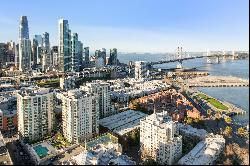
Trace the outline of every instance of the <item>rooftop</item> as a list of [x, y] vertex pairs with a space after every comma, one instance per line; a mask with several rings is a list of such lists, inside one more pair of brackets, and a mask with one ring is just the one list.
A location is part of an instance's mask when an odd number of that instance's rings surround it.
[[205, 140], [200, 142], [186, 155], [179, 160], [178, 163], [182, 165], [204, 165], [213, 164], [213, 161], [217, 158], [219, 154], [222, 150], [225, 145], [225, 139], [220, 135], [208, 135], [206, 139]]
[[139, 111], [128, 110], [105, 118], [100, 120], [99, 122], [102, 126], [106, 127], [110, 130], [111, 130], [115, 133], [122, 136], [123, 135], [133, 130], [138, 127], [139, 127], [140, 123], [140, 119], [147, 116], [147, 114], [145, 114]]

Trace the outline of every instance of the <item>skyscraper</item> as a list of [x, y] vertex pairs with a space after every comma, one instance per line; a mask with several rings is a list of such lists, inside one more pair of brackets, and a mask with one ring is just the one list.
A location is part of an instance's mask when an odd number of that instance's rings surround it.
[[104, 60], [104, 65], [108, 64], [106, 62], [106, 50], [107, 49], [103, 48], [101, 50], [101, 56]]
[[32, 44], [31, 42], [32, 46], [32, 52], [31, 61], [33, 62], [33, 66], [34, 65], [38, 64], [37, 56], [37, 52], [38, 42], [34, 37], [32, 40]]
[[28, 23], [27, 16], [21, 16], [21, 18], [19, 26], [19, 39], [29, 39], [29, 32]]
[[31, 69], [31, 43], [29, 39], [20, 39], [19, 48], [19, 70], [22, 71], [26, 71]]
[[26, 71], [31, 69], [31, 43], [29, 39], [29, 32], [27, 16], [21, 16], [21, 18], [19, 26], [19, 70], [22, 71]]
[[71, 32], [69, 28], [68, 20], [60, 19], [58, 23], [59, 23], [59, 46], [58, 50], [59, 54], [58, 53], [59, 61], [59, 71], [64, 72], [70, 71], [71, 61]]
[[111, 65], [115, 65], [116, 67], [117, 63], [117, 49], [115, 48], [111, 49], [110, 48], [110, 53], [109, 64]]
[[90, 59], [89, 58], [89, 47], [84, 47], [84, 53], [85, 57], [84, 58], [86, 63], [88, 63]]
[[27, 139], [31, 141], [35, 140], [39, 140], [41, 139], [46, 135], [51, 133], [54, 121], [54, 109], [55, 105], [54, 100], [54, 94], [52, 90], [48, 88], [33, 88], [27, 87], [29, 88], [24, 88], [20, 90], [17, 94], [17, 103], [18, 125], [18, 130], [22, 137]]
[[44, 72], [50, 65], [51, 65], [52, 61], [50, 49], [49, 34], [48, 32], [44, 32], [42, 38], [42, 68]]
[[38, 43], [38, 47], [39, 45], [41, 48], [42, 44], [42, 36], [40, 35], [34, 35], [33, 39], [34, 38]]
[[71, 71], [76, 71], [76, 72], [80, 70], [80, 67], [82, 63], [82, 54], [83, 50], [82, 46], [83, 47], [82, 43], [78, 40], [78, 35], [77, 33], [73, 33], [71, 39], [71, 44], [72, 52], [71, 61], [72, 65], [71, 67]]

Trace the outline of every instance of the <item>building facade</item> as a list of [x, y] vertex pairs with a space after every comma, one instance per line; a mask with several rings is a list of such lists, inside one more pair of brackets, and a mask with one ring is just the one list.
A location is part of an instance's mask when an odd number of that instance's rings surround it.
[[117, 49], [115, 48], [111, 49], [110, 48], [110, 53], [109, 64], [112, 65], [116, 66], [117, 64]]
[[86, 86], [81, 86], [81, 89], [90, 91], [95, 94], [97, 94], [98, 98], [99, 110], [100, 119], [107, 117], [114, 114], [115, 111], [113, 109], [111, 105], [111, 92], [109, 83], [99, 82], [93, 82], [91, 83], [86, 83]]
[[31, 141], [35, 140], [39, 140], [45, 136], [51, 133], [54, 122], [54, 106], [55, 108], [54, 99], [54, 93], [51, 89], [47, 88], [22, 88], [17, 94], [17, 103], [18, 125], [18, 131], [21, 137], [25, 138]]
[[59, 67], [59, 71], [62, 72], [66, 72], [70, 71], [71, 63], [71, 31], [69, 28], [68, 20], [60, 19], [58, 23], [59, 23], [59, 45], [58, 49]]
[[98, 102], [97, 98], [95, 94], [84, 91], [77, 89], [73, 90], [70, 90], [66, 92], [63, 93], [62, 98], [62, 104], [63, 134], [64, 136], [69, 142], [74, 143], [78, 143], [90, 138], [94, 135], [99, 133], [99, 113]]
[[51, 67], [52, 61], [51, 55], [50, 48], [49, 33], [48, 32], [44, 32], [42, 36], [42, 70], [45, 71], [50, 65]]
[[147, 75], [147, 66], [146, 62], [142, 61], [136, 61], [135, 64], [135, 79], [140, 80], [140, 79], [144, 79]]
[[21, 18], [19, 26], [19, 70], [22, 71], [26, 71], [31, 69], [31, 43], [29, 39], [29, 32], [27, 16], [21, 16]]
[[181, 157], [182, 151], [182, 136], [179, 135], [178, 130], [175, 123], [172, 120], [166, 113], [162, 112], [163, 113], [156, 113], [152, 114], [141, 120], [140, 121], [140, 145], [141, 157], [144, 161], [146, 159], [151, 159], [155, 161], [160, 164], [163, 164], [170, 165], [177, 161]]

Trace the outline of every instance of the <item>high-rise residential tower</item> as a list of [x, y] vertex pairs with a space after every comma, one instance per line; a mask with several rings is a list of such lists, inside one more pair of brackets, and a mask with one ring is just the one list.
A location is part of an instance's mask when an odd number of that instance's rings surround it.
[[100, 81], [95, 81], [97, 82], [86, 83], [86, 86], [81, 86], [81, 89], [85, 90], [90, 91], [93, 93], [97, 94], [98, 98], [99, 110], [100, 119], [107, 117], [114, 114], [114, 111], [111, 104], [111, 92], [109, 83], [102, 82]]
[[84, 47], [84, 56], [85, 54], [84, 60], [87, 64], [88, 63], [90, 59], [89, 56], [89, 47]]
[[59, 64], [59, 71], [64, 72], [70, 71], [71, 63], [71, 32], [69, 28], [68, 20], [60, 19], [58, 23], [59, 23], [59, 43], [58, 52]]
[[140, 80], [140, 79], [144, 79], [147, 75], [147, 65], [145, 61], [136, 61], [135, 64], [135, 79]]
[[27, 16], [21, 16], [21, 18], [19, 26], [19, 70], [22, 71], [26, 71], [31, 69], [31, 43], [29, 39], [29, 32]]
[[160, 164], [172, 165], [175, 162], [181, 157], [182, 151], [182, 136], [179, 135], [179, 132], [175, 122], [173, 122], [170, 116], [169, 116], [164, 112], [160, 113], [155, 113], [146, 117], [145, 118], [140, 120], [140, 146], [141, 156], [143, 160], [149, 159], [153, 159], [155, 161]]
[[62, 114], [63, 124], [62, 122], [63, 130], [63, 134], [64, 136], [69, 142], [74, 143], [78, 143], [90, 138], [94, 135], [99, 133], [99, 120], [98, 103], [97, 96], [93, 93], [86, 91], [76, 89], [74, 90], [70, 90], [66, 92], [62, 93]]
[[54, 93], [51, 89], [47, 88], [41, 88], [27, 87], [29, 88], [24, 88], [20, 90], [17, 94], [17, 103], [18, 125], [18, 129], [20, 136], [27, 139], [31, 141], [38, 140], [42, 139], [45, 135], [50, 134], [52, 130], [54, 121], [54, 109], [55, 105], [54, 100]]

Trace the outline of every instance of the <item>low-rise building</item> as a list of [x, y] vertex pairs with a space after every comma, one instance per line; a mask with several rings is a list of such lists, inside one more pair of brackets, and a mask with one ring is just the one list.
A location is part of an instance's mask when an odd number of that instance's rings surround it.
[[192, 126], [180, 123], [177, 124], [179, 125], [177, 125], [179, 129], [180, 134], [183, 136], [192, 137], [196, 137], [200, 139], [205, 139], [207, 134], [208, 134], [206, 130], [202, 129], [198, 129], [193, 127]]
[[122, 148], [120, 144], [118, 142], [118, 138], [108, 133], [100, 136], [90, 141], [85, 143], [85, 150], [79, 154], [75, 156], [73, 156], [71, 162], [77, 165], [136, 165], [136, 162], [132, 161], [128, 156], [124, 155], [122, 155]]
[[129, 110], [128, 111], [124, 111], [120, 113], [101, 119], [99, 122], [100, 125], [107, 128], [120, 136], [122, 136], [128, 133], [133, 130], [138, 129], [140, 126], [140, 119], [141, 119], [148, 115], [139, 111]]
[[64, 90], [68, 90], [73, 89], [75, 88], [75, 84], [76, 78], [75, 76], [69, 76], [67, 77], [61, 77], [60, 80], [60, 88]]
[[225, 146], [225, 139], [220, 135], [216, 135], [210, 134], [206, 136], [205, 140], [204, 140], [200, 142], [187, 154], [181, 158], [178, 162], [178, 164], [183, 165], [213, 165], [216, 160], [219, 156], [220, 154], [223, 150]]

